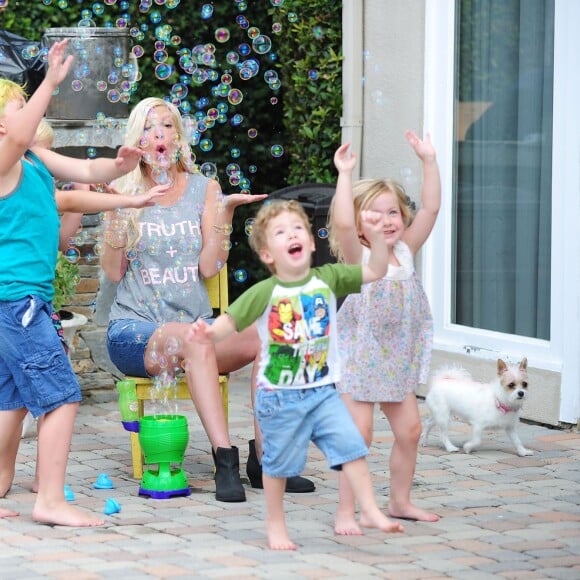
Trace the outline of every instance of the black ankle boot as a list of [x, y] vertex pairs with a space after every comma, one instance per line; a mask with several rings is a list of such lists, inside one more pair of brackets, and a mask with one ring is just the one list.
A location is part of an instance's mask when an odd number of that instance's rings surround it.
[[239, 453], [237, 447], [225, 448], [218, 447], [215, 453], [212, 448], [212, 453], [216, 469], [215, 473], [216, 497], [216, 501], [231, 502], [242, 502], [246, 501], [246, 497], [244, 489], [242, 485], [239, 473]]
[[[262, 467], [257, 456], [255, 444], [255, 440], [249, 440], [249, 453], [246, 468], [246, 472], [250, 481], [252, 488], [259, 489], [263, 489], [262, 472]], [[295, 476], [287, 478], [285, 491], [289, 493], [309, 493], [315, 491], [315, 486], [309, 479], [299, 476]]]

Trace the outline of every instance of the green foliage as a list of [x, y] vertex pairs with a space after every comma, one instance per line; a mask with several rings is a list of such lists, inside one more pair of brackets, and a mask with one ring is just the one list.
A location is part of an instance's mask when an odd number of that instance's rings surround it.
[[333, 155], [341, 140], [340, 118], [342, 110], [342, 57], [341, 48], [342, 36], [340, 3], [323, 0], [287, 0], [279, 7], [270, 9], [270, 13], [283, 24], [283, 42], [280, 42], [278, 65], [283, 82], [284, 128], [287, 136], [285, 148], [289, 159], [288, 186], [308, 182], [333, 183], [336, 175], [333, 165]]
[[64, 305], [69, 304], [71, 300], [75, 295], [77, 286], [80, 278], [78, 265], [69, 261], [61, 252], [59, 252], [57, 262], [55, 274], [55, 278], [53, 282], [54, 289], [53, 308], [58, 312]]

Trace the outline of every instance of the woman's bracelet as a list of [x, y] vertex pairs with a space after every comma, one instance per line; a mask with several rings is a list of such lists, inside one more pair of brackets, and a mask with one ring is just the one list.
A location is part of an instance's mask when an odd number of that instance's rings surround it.
[[123, 209], [119, 209], [108, 212], [105, 216], [105, 225], [104, 240], [112, 249], [122, 249], [126, 247], [127, 243], [127, 232], [129, 221], [127, 211]]
[[114, 249], [124, 249], [126, 246], [126, 235], [124, 232], [112, 230], [106, 230], [104, 234], [104, 240], [106, 244], [110, 247]]
[[213, 227], [214, 232], [227, 236], [231, 235], [231, 234], [233, 230], [232, 224], [226, 224], [218, 225], [214, 224]]

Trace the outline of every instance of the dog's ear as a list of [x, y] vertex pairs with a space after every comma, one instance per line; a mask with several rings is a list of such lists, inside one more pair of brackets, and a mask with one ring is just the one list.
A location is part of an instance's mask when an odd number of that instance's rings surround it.
[[519, 367], [521, 371], [523, 371], [527, 370], [527, 359], [525, 356], [520, 363]]
[[505, 362], [500, 358], [497, 362], [497, 370], [498, 376], [500, 376], [507, 370], [507, 366]]

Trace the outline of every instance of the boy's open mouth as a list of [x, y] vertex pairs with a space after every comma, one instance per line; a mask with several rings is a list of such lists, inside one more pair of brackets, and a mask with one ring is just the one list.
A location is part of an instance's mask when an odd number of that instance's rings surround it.
[[157, 146], [156, 147], [156, 151], [158, 154], [165, 155], [167, 152], [167, 150], [165, 146], [163, 145], [159, 145]]
[[302, 245], [300, 244], [294, 244], [290, 246], [289, 251], [288, 249], [289, 254], [294, 255], [301, 252], [302, 250]]

